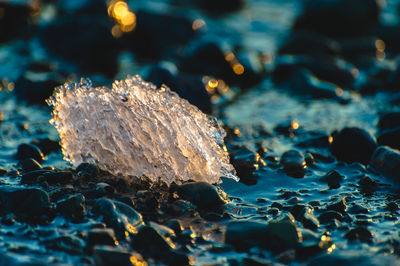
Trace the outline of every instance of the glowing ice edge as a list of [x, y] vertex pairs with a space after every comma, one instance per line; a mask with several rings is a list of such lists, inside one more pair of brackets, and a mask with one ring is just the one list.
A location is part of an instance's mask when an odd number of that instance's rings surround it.
[[114, 175], [123, 177], [129, 181], [145, 176], [154, 182], [162, 181], [169, 185], [173, 182], [179, 184], [187, 180], [203, 181], [210, 183], [220, 183], [222, 176], [238, 180], [233, 167], [229, 161], [229, 155], [223, 145], [223, 140], [226, 134], [215, 118], [208, 116], [165, 86], [159, 88], [136, 75], [113, 83], [112, 89], [105, 87], [94, 87], [89, 79], [81, 79], [80, 83], [67, 83], [55, 89], [53, 96], [47, 100], [48, 104], [53, 107], [51, 123], [56, 127], [60, 136], [63, 155], [65, 159], [76, 166], [83, 162], [94, 163], [100, 168]]

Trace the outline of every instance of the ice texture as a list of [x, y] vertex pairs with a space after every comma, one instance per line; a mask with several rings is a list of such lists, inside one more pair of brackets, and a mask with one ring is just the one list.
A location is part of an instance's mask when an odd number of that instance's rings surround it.
[[81, 79], [80, 83], [67, 83], [55, 89], [53, 96], [48, 100], [48, 104], [53, 107], [53, 117], [50, 121], [58, 130], [61, 140], [62, 151], [65, 159], [69, 161], [75, 166], [84, 162], [96, 164], [102, 169], [130, 180], [146, 176], [154, 182], [163, 181], [169, 185], [174, 181], [179, 184], [189, 179], [211, 183], [220, 183], [221, 176], [237, 179], [234, 168], [229, 161], [229, 156], [223, 144], [225, 132], [218, 123], [216, 119], [205, 114], [165, 86], [159, 88], [136, 75], [113, 83], [112, 89], [105, 87], [93, 87], [90, 79]]

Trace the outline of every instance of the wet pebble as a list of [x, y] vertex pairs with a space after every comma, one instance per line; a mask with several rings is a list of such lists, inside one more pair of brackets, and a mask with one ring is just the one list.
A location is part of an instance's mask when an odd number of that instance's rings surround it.
[[250, 150], [246, 147], [242, 147], [230, 155], [232, 165], [233, 165], [241, 182], [245, 183], [246, 184], [256, 184], [257, 180], [257, 176], [253, 173], [256, 169], [257, 157], [255, 153]]
[[278, 217], [268, 223], [265, 223], [253, 221], [234, 221], [229, 223], [226, 231], [225, 242], [232, 245], [239, 250], [245, 250], [252, 246], [259, 246], [277, 252], [297, 247], [301, 241], [301, 238], [296, 225], [295, 225], [293, 216], [289, 215], [283, 215]]
[[178, 194], [181, 198], [189, 201], [201, 208], [212, 207], [216, 207], [225, 204], [227, 200], [226, 194], [221, 190], [219, 190], [214, 186], [205, 182], [194, 182], [185, 184], [179, 186], [177, 190]]
[[330, 171], [320, 179], [322, 182], [326, 182], [328, 185], [330, 189], [335, 189], [339, 188], [341, 183], [344, 179], [345, 177], [341, 174], [335, 170], [332, 170]]
[[287, 175], [298, 178], [304, 177], [305, 173], [306, 163], [304, 157], [299, 151], [295, 150], [290, 150], [286, 152], [281, 156], [280, 163], [282, 164]]
[[0, 200], [2, 208], [1, 213], [6, 214], [12, 212], [17, 215], [26, 218], [32, 218], [46, 213], [50, 206], [50, 202], [48, 194], [44, 190], [37, 188], [28, 188], [9, 186], [0, 186]]
[[[305, 7], [304, 12], [295, 22], [293, 27], [296, 29], [308, 30], [332, 37], [354, 37], [367, 31], [373, 26], [378, 23], [378, 18], [380, 9], [377, 2], [374, 0], [356, 0], [352, 1], [340, 0], [324, 0], [316, 2], [312, 1], [307, 1]], [[349, 12], [350, 9], [356, 12]]]
[[93, 229], [88, 232], [87, 241], [87, 246], [92, 247], [96, 245], [101, 245], [114, 246], [118, 244], [113, 229], [109, 228], [95, 228], [97, 229]]
[[85, 211], [86, 210], [85, 203], [85, 197], [81, 194], [76, 194], [74, 195], [70, 195], [62, 199], [57, 202], [57, 210], [63, 215], [70, 218], [71, 219], [79, 219], [84, 217]]
[[346, 214], [347, 205], [346, 204], [346, 199], [344, 198], [342, 199], [337, 201], [333, 203], [327, 205], [326, 209], [329, 210], [335, 211], [340, 213], [344, 215]]
[[28, 158], [19, 162], [19, 164], [21, 167], [23, 171], [31, 171], [40, 170], [42, 167], [37, 161], [32, 158]]
[[331, 144], [331, 153], [335, 156], [337, 160], [342, 161], [349, 163], [358, 162], [365, 164], [369, 163], [371, 157], [377, 146], [375, 139], [365, 130], [360, 128], [350, 127], [352, 128], [345, 128], [333, 136], [333, 140]]
[[348, 239], [350, 241], [355, 241], [366, 242], [371, 243], [374, 235], [368, 229], [364, 227], [359, 227], [352, 229], [343, 236]]
[[61, 149], [61, 147], [59, 143], [49, 138], [40, 138], [42, 139], [37, 139], [33, 140], [31, 144], [35, 145], [36, 146], [41, 150], [44, 155], [47, 155], [54, 152], [59, 152]]
[[373, 154], [371, 160], [371, 166], [373, 167], [384, 175], [393, 178], [398, 181], [398, 178], [400, 174], [400, 152], [396, 150], [383, 146], [379, 146]]
[[394, 149], [400, 150], [400, 127], [395, 127], [397, 128], [394, 128], [382, 131], [377, 137], [377, 141], [379, 145], [385, 145], [390, 147]]
[[93, 255], [95, 259], [96, 265], [123, 265], [130, 266], [143, 265], [147, 265], [141, 254], [130, 250], [124, 249], [117, 249], [110, 246], [96, 246], [93, 251]]
[[92, 211], [96, 216], [101, 217], [102, 221], [108, 225], [106, 226], [113, 228], [118, 239], [125, 239], [129, 234], [133, 234], [137, 232], [137, 228], [143, 223], [141, 215], [137, 212], [131, 207], [121, 202], [109, 200], [111, 199], [102, 198], [95, 201]]
[[76, 171], [78, 175], [78, 177], [85, 179], [94, 179], [99, 175], [100, 171], [98, 167], [96, 165], [88, 163], [82, 163], [77, 166]]
[[42, 163], [44, 159], [44, 157], [42, 153], [38, 147], [34, 145], [30, 144], [22, 144], [18, 146], [17, 153], [16, 155], [17, 159], [21, 161], [25, 159], [31, 158], [35, 160], [39, 163]]

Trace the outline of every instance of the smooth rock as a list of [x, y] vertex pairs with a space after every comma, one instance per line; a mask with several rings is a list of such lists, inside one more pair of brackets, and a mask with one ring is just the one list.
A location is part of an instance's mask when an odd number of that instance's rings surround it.
[[101, 265], [105, 266], [110, 265], [123, 265], [130, 266], [143, 265], [147, 265], [141, 254], [125, 249], [117, 249], [110, 246], [96, 246], [93, 251], [93, 255], [95, 259], [97, 265]]
[[118, 244], [113, 229], [109, 228], [97, 228], [93, 229], [88, 232], [87, 243], [88, 246], [92, 247], [96, 245], [103, 245], [114, 246]]
[[40, 139], [36, 139], [32, 141], [32, 144], [36, 146], [41, 150], [44, 155], [47, 155], [54, 152], [59, 152], [61, 149], [60, 143], [49, 138], [42, 138]]
[[303, 13], [295, 22], [293, 27], [296, 29], [308, 30], [332, 37], [351, 37], [363, 34], [378, 23], [378, 18], [380, 9], [377, 2], [374, 0], [355, 0], [351, 1], [341, 0], [323, 0], [317, 1], [307, 0]]
[[398, 151], [385, 146], [379, 146], [375, 151], [372, 156], [370, 164], [373, 167], [378, 171], [384, 175], [395, 179], [397, 181], [400, 175], [400, 152]]
[[50, 206], [50, 202], [48, 194], [44, 191], [38, 188], [30, 188], [16, 187], [7, 185], [5, 186], [0, 186], [0, 197], [1, 213], [6, 214], [11, 212], [19, 216], [24, 216], [22, 217], [28, 218], [31, 216], [39, 216], [43, 214], [48, 210]]
[[297, 247], [302, 240], [299, 232], [294, 222], [293, 216], [284, 215], [266, 223], [251, 221], [234, 221], [229, 223], [227, 229], [225, 237], [225, 242], [232, 245], [239, 250], [245, 250], [253, 246], [259, 246], [273, 251], [278, 252]]
[[389, 112], [391, 113], [386, 113], [380, 116], [377, 126], [378, 126], [380, 132], [391, 129], [395, 128], [400, 127], [400, 112]]
[[295, 150], [289, 150], [282, 154], [280, 161], [281, 165], [282, 164], [287, 175], [298, 178], [304, 177], [305, 172], [306, 164], [304, 157], [299, 151]]
[[109, 200], [110, 199], [101, 198], [96, 201], [92, 209], [93, 214], [97, 216], [101, 217], [102, 221], [109, 227], [113, 228], [115, 232], [118, 239], [124, 239], [130, 234], [136, 234], [138, 230], [137, 228], [143, 224], [142, 217], [139, 213], [129, 206], [121, 202]]
[[76, 194], [74, 195], [70, 195], [62, 199], [57, 202], [57, 210], [63, 215], [72, 219], [76, 219], [83, 218], [85, 213], [86, 208], [85, 205], [85, 197], [81, 194]]
[[358, 128], [353, 127], [349, 128], [344, 128], [338, 133], [333, 136], [333, 141], [331, 144], [331, 151], [338, 161], [343, 161], [348, 163], [359, 162], [364, 164], [368, 164], [372, 155], [377, 147], [377, 144], [375, 140], [366, 130]]
[[38, 163], [42, 163], [44, 159], [44, 157], [42, 153], [39, 148], [34, 145], [30, 144], [22, 144], [18, 146], [17, 153], [16, 155], [17, 159], [21, 161], [25, 159], [32, 158], [38, 162]]
[[327, 174], [322, 177], [321, 177], [320, 181], [327, 183], [330, 189], [335, 189], [339, 188], [341, 183], [345, 178], [345, 176], [344, 176], [335, 170], [332, 170], [327, 173]]
[[19, 162], [19, 164], [21, 167], [23, 171], [31, 171], [40, 170], [42, 167], [37, 161], [32, 158], [28, 158]]
[[377, 138], [377, 141], [379, 145], [383, 145], [388, 146], [394, 149], [400, 150], [400, 126], [395, 128], [385, 130], [380, 133]]
[[253, 173], [256, 169], [257, 157], [255, 153], [250, 150], [246, 147], [241, 147], [240, 149], [231, 154], [230, 153], [231, 162], [235, 169], [239, 178], [240, 178], [240, 181], [246, 184], [255, 184], [257, 181], [257, 176]]
[[374, 235], [369, 230], [364, 227], [359, 227], [352, 229], [344, 235], [350, 241], [356, 241], [372, 243], [372, 239]]
[[205, 182], [194, 182], [185, 184], [179, 186], [177, 191], [179, 196], [180, 197], [191, 202], [197, 206], [201, 208], [212, 207], [217, 207], [226, 203], [227, 196], [223, 191], [219, 190], [214, 186]]
[[86, 179], [92, 179], [96, 178], [99, 174], [100, 171], [98, 167], [95, 165], [88, 163], [80, 163], [76, 169], [76, 173], [77, 172], [79, 177]]

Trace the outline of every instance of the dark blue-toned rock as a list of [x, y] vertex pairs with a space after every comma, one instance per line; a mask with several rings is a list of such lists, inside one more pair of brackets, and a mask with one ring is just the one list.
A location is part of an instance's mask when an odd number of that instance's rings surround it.
[[389, 177], [394, 178], [398, 181], [398, 179], [400, 175], [400, 152], [396, 150], [394, 150], [384, 146], [379, 146], [375, 151], [372, 156], [370, 164], [371, 166], [384, 175]]
[[[192, 22], [188, 17], [169, 12], [162, 13], [154, 11], [137, 10], [136, 15], [136, 19], [137, 23], [135, 28], [132, 32], [122, 39], [123, 45], [134, 53], [136, 57], [143, 58], [157, 59], [164, 58], [169, 58], [177, 53], [177, 48], [182, 48], [195, 36], [195, 32], [192, 28]], [[169, 25], [165, 27], [161, 27], [161, 25]]]
[[27, 218], [33, 218], [30, 216], [39, 216], [46, 213], [49, 209], [50, 205], [49, 195], [44, 190], [37, 188], [27, 188], [11, 186], [6, 185], [4, 186], [0, 186], [0, 200], [1, 208], [0, 212], [3, 214], [13, 213], [20, 217]]
[[332, 56], [340, 54], [341, 48], [338, 42], [325, 36], [320, 35], [315, 33], [304, 31], [293, 31], [285, 40], [278, 50], [278, 54], [302, 55], [325, 56], [330, 55]]
[[209, 94], [207, 92], [205, 86], [202, 81], [200, 76], [172, 73], [167, 67], [163, 67], [161, 64], [150, 69], [149, 73], [146, 79], [154, 84], [159, 87], [163, 84], [167, 85], [170, 89], [178, 93], [179, 96], [183, 98], [188, 100], [191, 104], [195, 105], [202, 111], [207, 113], [211, 113], [212, 107]]
[[111, 34], [110, 29], [112, 25], [105, 12], [100, 15], [87, 15], [83, 16], [67, 15], [60, 16], [54, 21], [41, 29], [40, 38], [42, 42], [50, 53], [77, 65], [80, 69], [80, 73], [100, 73], [112, 78], [118, 72], [117, 53], [117, 43]]
[[2, 10], [0, 21], [0, 42], [4, 42], [14, 38], [21, 34], [25, 34], [25, 37], [30, 35], [29, 29], [33, 29], [32, 18], [32, 13], [39, 10], [28, 1], [22, 1], [12, 0], [10, 1], [4, 1], [0, 3], [0, 10]]
[[350, 241], [356, 241], [372, 243], [372, 239], [374, 235], [366, 228], [364, 227], [359, 227], [352, 229], [344, 235]]
[[19, 162], [19, 164], [21, 167], [23, 171], [31, 171], [40, 170], [42, 167], [37, 161], [31, 158], [27, 158]]
[[391, 113], [386, 113], [381, 115], [378, 122], [378, 127], [380, 132], [387, 130], [395, 128], [400, 127], [400, 112], [389, 112]]
[[114, 229], [117, 239], [126, 239], [131, 234], [136, 234], [139, 228], [143, 223], [142, 216], [131, 207], [121, 202], [111, 200], [103, 198], [96, 200], [96, 201], [92, 209], [93, 214], [101, 218], [104, 223], [109, 227]]
[[231, 153], [230, 158], [231, 162], [235, 169], [239, 178], [240, 178], [240, 181], [246, 184], [256, 184], [257, 182], [257, 175], [254, 174], [256, 168], [255, 164], [257, 163], [257, 158], [256, 153], [255, 153], [247, 148], [248, 147], [243, 146], [232, 154]]
[[371, 157], [377, 146], [375, 139], [365, 130], [358, 128], [352, 127], [343, 129], [338, 133], [333, 136], [333, 140], [331, 144], [331, 153], [335, 156], [337, 160], [342, 161], [349, 163], [357, 162], [365, 164], [369, 163]]
[[[246, 60], [239, 61], [233, 52], [224, 50], [219, 43], [205, 39], [206, 40], [199, 40], [188, 47], [179, 65], [180, 71], [188, 73], [213, 76], [214, 77], [223, 80], [230, 85], [237, 85], [244, 89], [249, 88], [261, 82], [261, 75], [254, 70], [251, 66], [246, 64]], [[235, 74], [235, 65], [240, 67], [243, 71], [237, 71]]]
[[26, 101], [31, 104], [39, 104], [46, 105], [45, 100], [49, 98], [52, 94], [55, 87], [60, 86], [63, 82], [56, 75], [52, 74], [42, 74], [42, 78], [35, 80], [28, 76], [23, 76], [16, 82], [15, 87], [15, 94], [17, 95], [18, 99]]
[[86, 210], [85, 203], [85, 197], [81, 194], [76, 194], [74, 195], [70, 195], [62, 199], [57, 202], [57, 211], [61, 213], [63, 215], [71, 219], [80, 219], [84, 217], [85, 211]]
[[277, 85], [291, 80], [294, 74], [305, 69], [309, 70], [317, 78], [323, 81], [327, 81], [344, 89], [354, 87], [355, 77], [351, 72], [352, 67], [351, 64], [340, 61], [332, 57], [321, 57], [315, 58], [308, 56], [293, 56], [285, 55], [277, 58], [276, 66], [272, 76], [273, 80]]
[[119, 248], [117, 249], [111, 246], [95, 246], [93, 251], [93, 255], [95, 259], [96, 265], [124, 265], [129, 266], [142, 265], [146, 265], [142, 255], [136, 252], [127, 249], [123, 249]]
[[88, 246], [92, 247], [96, 245], [103, 245], [114, 246], [118, 244], [113, 229], [109, 228], [97, 228], [93, 229], [88, 232], [87, 243]]
[[313, 31], [325, 35], [335, 37], [352, 37], [356, 35], [361, 35], [378, 23], [379, 9], [378, 3], [374, 0], [355, 0], [351, 1], [341, 0], [323, 0], [317, 1], [307, 0], [303, 13], [295, 22], [293, 27], [296, 29], [301, 29]]
[[252, 221], [234, 221], [229, 223], [227, 229], [225, 236], [225, 242], [232, 245], [239, 250], [246, 250], [253, 246], [259, 246], [270, 250], [274, 252], [281, 252], [285, 250], [298, 247], [302, 240], [297, 227], [295, 224], [293, 216], [289, 215], [283, 215], [267, 223]]
[[71, 235], [65, 235], [67, 236], [62, 236], [44, 240], [39, 243], [45, 245], [47, 249], [49, 249], [59, 251], [63, 251], [72, 254], [80, 254], [84, 251], [83, 250], [85, 244], [83, 240], [78, 237]]
[[388, 146], [394, 149], [400, 150], [400, 127], [395, 127], [397, 128], [388, 129], [383, 131], [378, 135], [377, 140], [378, 144]]
[[227, 195], [223, 191], [219, 190], [214, 186], [208, 183], [204, 182], [194, 182], [181, 185], [177, 188], [178, 195], [183, 199], [187, 200], [191, 202], [197, 206], [201, 208], [212, 207], [217, 207], [226, 203], [227, 201]]
[[21, 144], [20, 146], [19, 144], [17, 151], [16, 158], [21, 161], [25, 159], [31, 158], [35, 160], [39, 163], [43, 162], [44, 158], [43, 154], [37, 146], [30, 144]]
[[325, 175], [321, 177], [320, 181], [327, 183], [330, 189], [336, 189], [340, 187], [340, 185], [345, 178], [345, 176], [344, 176], [335, 170], [331, 170]]
[[306, 164], [304, 157], [299, 151], [295, 150], [289, 150], [282, 154], [280, 161], [287, 175], [298, 178], [304, 177], [305, 174]]
[[82, 163], [77, 166], [76, 171], [78, 175], [78, 177], [86, 179], [94, 179], [98, 176], [100, 172], [99, 168], [95, 165], [88, 163]]
[[35, 145], [35, 146], [39, 147], [39, 148], [45, 156], [51, 153], [55, 152], [59, 152], [61, 149], [61, 147], [58, 141], [53, 140], [49, 138], [43, 138], [39, 139], [34, 139], [31, 144]]

